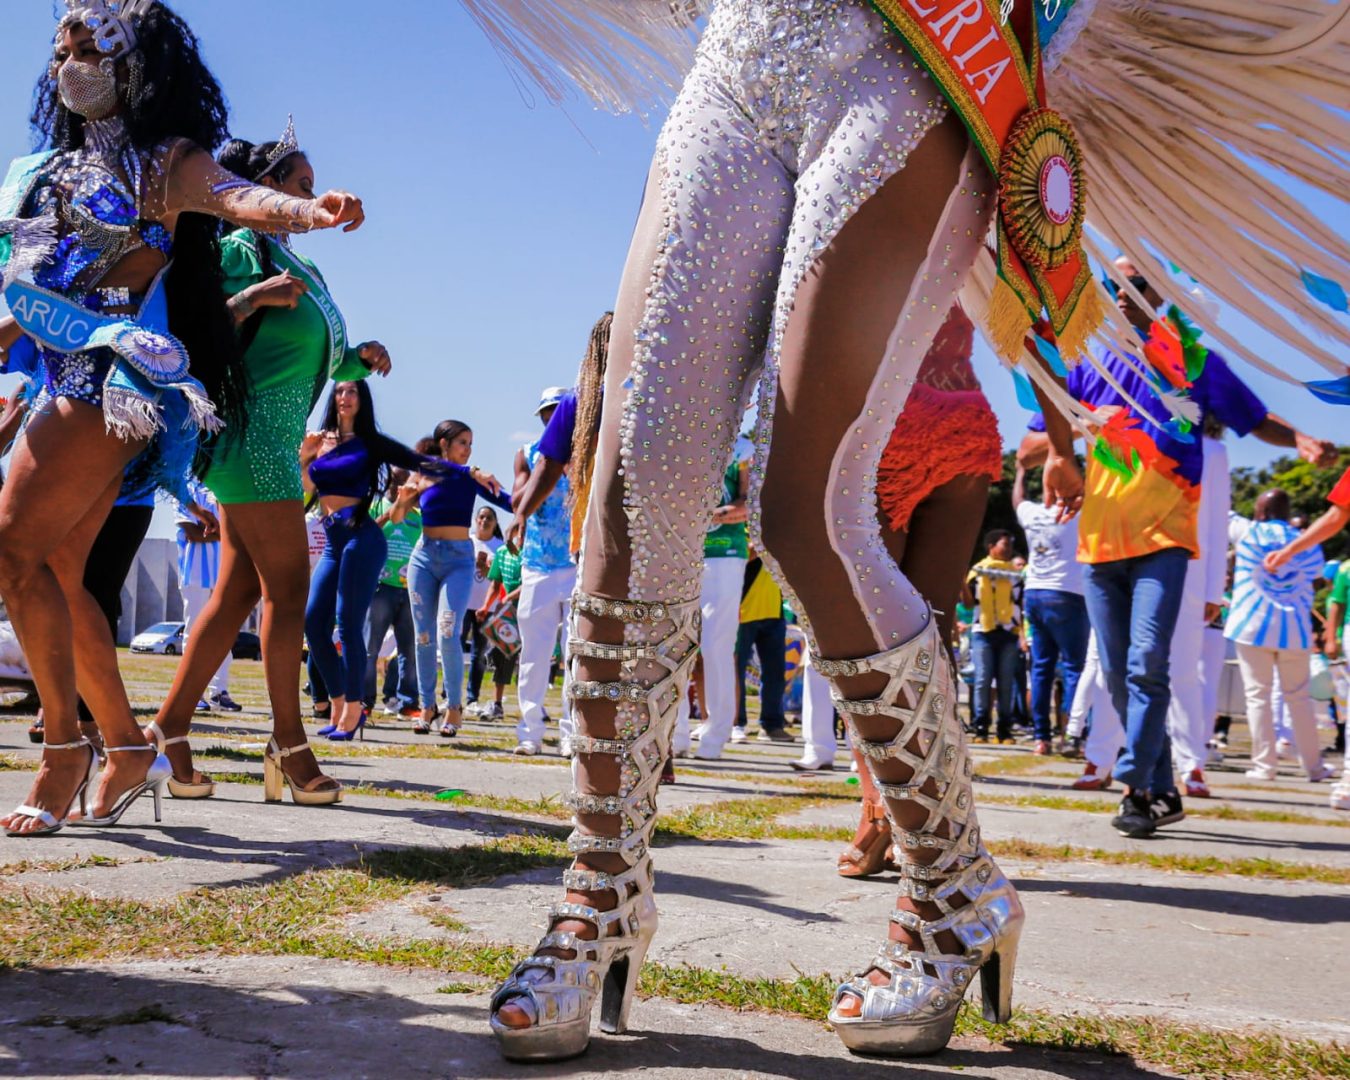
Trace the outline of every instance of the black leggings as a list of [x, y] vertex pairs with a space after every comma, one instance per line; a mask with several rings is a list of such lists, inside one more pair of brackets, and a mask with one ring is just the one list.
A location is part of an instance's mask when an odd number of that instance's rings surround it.
[[[105, 616], [115, 641], [122, 611], [121, 592], [150, 526], [153, 516], [153, 506], [114, 506], [90, 549], [83, 579], [84, 587], [94, 598]], [[93, 723], [94, 719], [82, 699], [79, 703], [79, 718], [82, 723]]]

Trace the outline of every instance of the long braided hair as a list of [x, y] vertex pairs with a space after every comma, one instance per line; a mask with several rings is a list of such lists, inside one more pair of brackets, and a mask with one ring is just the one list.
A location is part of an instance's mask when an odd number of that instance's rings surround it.
[[592, 328], [586, 353], [579, 369], [576, 383], [577, 411], [569, 468], [571, 479], [568, 501], [572, 524], [573, 548], [577, 546], [588, 504], [600, 428], [603, 396], [613, 318], [613, 311], [603, 314]]

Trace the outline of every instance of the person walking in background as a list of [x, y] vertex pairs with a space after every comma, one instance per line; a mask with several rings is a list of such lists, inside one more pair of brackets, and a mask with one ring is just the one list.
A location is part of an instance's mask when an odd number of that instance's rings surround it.
[[785, 729], [784, 703], [786, 662], [786, 621], [783, 611], [783, 596], [760, 557], [747, 548], [748, 559], [744, 572], [736, 651], [736, 670], [738, 681], [738, 703], [736, 719], [730, 735], [731, 743], [743, 742], [747, 738], [746, 679], [752, 655], [758, 658], [760, 676], [760, 728], [771, 739], [771, 732]]
[[1011, 562], [1015, 554], [1013, 533], [1002, 529], [993, 529], [983, 538], [986, 555], [969, 572], [962, 595], [963, 602], [974, 609], [971, 646], [975, 672], [973, 722], [975, 742], [989, 742], [994, 689], [997, 684], [997, 739], [1000, 743], [1011, 742], [1017, 662], [1021, 631], [1022, 577]]
[[[500, 610], [514, 622], [521, 589], [521, 560], [519, 554], [505, 543], [496, 548], [488, 574], [489, 589], [486, 598], [477, 613], [480, 625], [486, 624], [494, 610]], [[498, 704], [502, 701], [505, 689], [516, 669], [519, 653], [518, 649], [509, 654], [495, 644], [492, 651], [494, 667], [494, 680]], [[518, 756], [534, 756], [541, 752], [542, 742], [520, 741], [518, 736], [518, 742], [512, 753]]]
[[[567, 657], [567, 627], [570, 599], [576, 584], [576, 568], [571, 545], [571, 517], [568, 510], [570, 476], [560, 475], [550, 493], [532, 513], [520, 547], [521, 583], [517, 608], [521, 642], [519, 661], [518, 699], [521, 715], [517, 728], [518, 746], [542, 747], [547, 715], [545, 707], [555, 648], [561, 638], [563, 656]], [[550, 452], [542, 437], [516, 451], [514, 502], [524, 493], [532, 473], [543, 459], [567, 461], [571, 451], [571, 443]], [[565, 387], [551, 387], [542, 392], [536, 414], [546, 429], [569, 390]], [[573, 731], [565, 665], [562, 710], [559, 719], [565, 754]]]
[[[700, 601], [701, 617], [700, 645], [703, 674], [699, 698], [704, 718], [696, 730], [688, 734], [690, 706], [687, 694], [681, 701], [673, 741], [677, 754], [686, 748], [691, 737], [700, 743], [694, 757], [704, 760], [719, 760], [739, 716], [736, 700], [736, 672], [740, 606], [748, 557], [747, 500], [749, 477], [749, 460], [754, 450], [748, 439], [739, 438], [722, 478], [722, 499], [712, 516], [713, 527], [705, 537]], [[760, 738], [765, 741], [794, 742], [782, 724], [762, 727]]]
[[[193, 629], [216, 586], [220, 570], [220, 528], [204, 524], [197, 513], [180, 507], [180, 515], [176, 523], [177, 566], [185, 627], [185, 643], [191, 641]], [[229, 674], [232, 662], [232, 650], [225, 655], [208, 685], [206, 694], [197, 706], [199, 710], [216, 709], [227, 712], [239, 712], [243, 710], [229, 695]], [[207, 488], [199, 483], [191, 483], [189, 489], [197, 508], [206, 511], [213, 520], [219, 508]]]
[[1274, 571], [1266, 569], [1266, 556], [1280, 551], [1298, 537], [1298, 531], [1289, 523], [1290, 509], [1288, 493], [1278, 488], [1263, 493], [1256, 501], [1254, 521], [1236, 546], [1233, 597], [1225, 633], [1235, 643], [1242, 674], [1253, 747], [1250, 777], [1267, 781], [1277, 779], [1278, 767], [1272, 692], [1277, 671], [1282, 699], [1290, 715], [1295, 746], [1309, 780], [1316, 783], [1336, 775], [1320, 758], [1315, 712], [1309, 692], [1314, 586], [1325, 563], [1319, 546], [1305, 546], [1295, 555], [1282, 561]]
[[[397, 671], [396, 695], [385, 702], [386, 713], [406, 718], [419, 716], [414, 633], [411, 604], [407, 587], [408, 567], [412, 554], [421, 537], [421, 513], [415, 508], [416, 496], [413, 492], [403, 493], [411, 476], [405, 468], [390, 469], [388, 482], [381, 497], [371, 504], [370, 514], [384, 534], [387, 552], [383, 568], [370, 606], [363, 702], [367, 715], [374, 710], [377, 699], [378, 662], [387, 633], [393, 632], [396, 654], [390, 659]], [[394, 521], [394, 509], [403, 498], [401, 521]]]
[[[1097, 448], [1088, 458], [1087, 485], [1079, 531], [1079, 560], [1085, 564], [1085, 595], [1111, 697], [1124, 724], [1125, 750], [1114, 762], [1113, 774], [1127, 789], [1112, 826], [1123, 835], [1140, 838], [1184, 817], [1183, 803], [1174, 778], [1168, 720], [1171, 648], [1185, 593], [1188, 563], [1199, 554], [1199, 516], [1204, 450], [1199, 438], [1170, 424], [1172, 417], [1136, 364], [1147, 362], [1163, 377], [1176, 378], [1186, 385], [1177, 388], [1195, 408], [1242, 435], [1253, 434], [1272, 445], [1296, 447], [1309, 460], [1320, 461], [1335, 453], [1330, 444], [1311, 439], [1272, 414], [1217, 353], [1207, 352], [1202, 370], [1192, 376], [1160, 367], [1186, 327], [1172, 323], [1155, 325], [1153, 314], [1138, 305], [1122, 286], [1116, 289], [1117, 307], [1144, 339], [1159, 349], [1145, 348], [1145, 360], [1133, 363], [1102, 349], [1096, 361], [1111, 377], [1084, 363], [1068, 373], [1068, 394], [1103, 417]], [[1163, 299], [1125, 258], [1115, 261], [1133, 289], [1156, 310]], [[1129, 444], [1123, 455], [1134, 467], [1113, 460], [1111, 440], [1125, 438], [1121, 431], [1142, 438], [1143, 454]], [[1035, 465], [1040, 439], [1025, 441], [1026, 464]], [[1036, 432], [1045, 419], [1037, 416], [1029, 426]], [[1198, 671], [1198, 654], [1190, 662]]]
[[477, 511], [471, 536], [475, 558], [473, 582], [465, 615], [462, 644], [470, 654], [465, 710], [467, 715], [477, 715], [486, 720], [504, 720], [503, 695], [505, 684], [497, 681], [495, 702], [480, 707], [479, 699], [485, 671], [494, 650], [489, 644], [482, 631], [479, 612], [487, 600], [491, 586], [489, 575], [495, 553], [503, 544], [502, 532], [495, 509], [484, 506]]
[[438, 733], [443, 737], [455, 737], [461, 724], [464, 681], [464, 663], [461, 642], [463, 622], [473, 588], [476, 559], [470, 531], [476, 501], [481, 497], [510, 512], [511, 502], [494, 477], [470, 465], [474, 438], [472, 429], [462, 421], [449, 419], [438, 424], [433, 435], [439, 458], [427, 459], [437, 467], [425, 469], [407, 484], [408, 498], [396, 504], [390, 517], [401, 522], [414, 504], [420, 506], [423, 534], [411, 556], [408, 569], [408, 586], [415, 630], [417, 674], [422, 713], [415, 731], [426, 734], [440, 715], [436, 695], [438, 654], [444, 681], [447, 707]]
[[1031, 632], [1031, 712], [1037, 756], [1051, 753], [1053, 690], [1058, 671], [1063, 670], [1064, 700], [1072, 704], [1085, 663], [1089, 632], [1086, 603], [1083, 596], [1081, 567], [1077, 561], [1078, 521], [1075, 517], [1061, 522], [1055, 509], [1026, 497], [1026, 467], [1019, 452], [1012, 496], [1018, 521], [1026, 536], [1028, 555], [1024, 579], [1024, 605]]

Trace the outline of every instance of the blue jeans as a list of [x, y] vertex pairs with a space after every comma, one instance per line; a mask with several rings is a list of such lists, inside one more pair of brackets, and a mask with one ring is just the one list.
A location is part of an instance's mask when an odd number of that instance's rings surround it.
[[1178, 617], [1190, 553], [1182, 548], [1169, 548], [1143, 556], [1084, 566], [1085, 590], [1090, 621], [1097, 634], [1102, 667], [1115, 708], [1124, 722], [1126, 745], [1113, 770], [1113, 775], [1130, 789], [1146, 789], [1157, 795], [1175, 790], [1166, 720], [1171, 695], [1169, 672], [1170, 645]]
[[396, 644], [397, 696], [400, 708], [415, 706], [417, 702], [417, 688], [414, 652], [414, 632], [409, 595], [405, 588], [381, 582], [377, 587], [370, 609], [368, 644], [368, 654], [363, 702], [371, 709], [375, 705], [378, 655], [388, 631], [392, 626]]
[[[424, 537], [414, 550], [408, 566], [408, 592], [410, 596], [416, 643], [417, 677], [422, 709], [429, 710], [436, 707], [437, 655], [439, 649], [448, 709], [462, 708], [464, 668], [461, 640], [462, 623], [473, 583], [475, 556], [473, 544], [468, 540], [430, 540]], [[438, 605], [443, 594], [443, 609]]]
[[780, 618], [757, 620], [741, 623], [738, 630], [737, 655], [739, 698], [736, 725], [745, 729], [747, 722], [745, 679], [752, 652], [758, 655], [761, 675], [760, 724], [764, 731], [784, 730], [786, 723], [784, 709], [786, 650], [786, 621]]
[[1051, 737], [1051, 711], [1054, 683], [1059, 663], [1063, 662], [1064, 702], [1071, 705], [1085, 662], [1089, 633], [1087, 607], [1083, 595], [1059, 590], [1038, 589], [1025, 591], [1024, 608], [1032, 630], [1031, 651], [1031, 708], [1035, 739], [1048, 741]]
[[971, 651], [974, 668], [974, 728], [979, 735], [987, 735], [990, 729], [992, 686], [997, 681], [998, 738], [1007, 738], [1011, 736], [1019, 645], [1017, 635], [1006, 629], [999, 628], [986, 632], [972, 632], [971, 637]]
[[[330, 694], [353, 702], [362, 700], [367, 664], [365, 622], [387, 555], [387, 542], [381, 529], [365, 514], [360, 519], [343, 518], [325, 525], [327, 541], [324, 552], [314, 569], [305, 617], [305, 628], [310, 654]], [[334, 645], [332, 630], [336, 620], [342, 651], [340, 656]]]

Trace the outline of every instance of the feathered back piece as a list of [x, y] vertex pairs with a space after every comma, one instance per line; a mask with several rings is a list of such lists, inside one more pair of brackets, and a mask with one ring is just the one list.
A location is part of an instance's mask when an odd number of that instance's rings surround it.
[[615, 113], [637, 111], [672, 98], [692, 60], [696, 36], [693, 22], [707, 5], [707, 0], [461, 0], [462, 5], [488, 36], [519, 82], [534, 82], [554, 104], [565, 99], [573, 83], [599, 107]]
[[[1312, 302], [1301, 275], [1305, 271], [1338, 282], [1350, 282], [1350, 250], [1345, 235], [1346, 212], [1324, 219], [1271, 176], [1289, 175], [1344, 205], [1350, 193], [1350, 126], [1343, 111], [1350, 98], [1350, 0], [1286, 0], [1258, 3], [1241, 0], [1098, 0], [1080, 36], [1048, 79], [1050, 103], [1072, 119], [1085, 152], [1090, 187], [1089, 224], [1125, 252], [1166, 298], [1186, 309], [1163, 260], [1171, 260], [1215, 296], [1339, 376], [1345, 374], [1350, 334], [1328, 307]], [[1281, 379], [1299, 382], [1224, 332], [1200, 311], [1190, 311], [1216, 345]], [[1108, 249], [1088, 247], [1113, 272]]]

